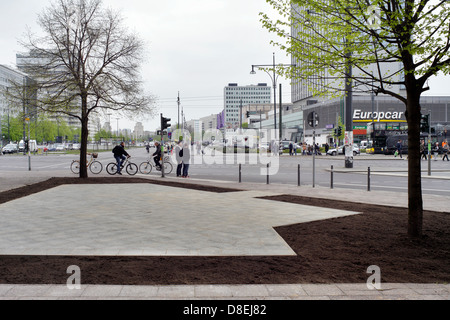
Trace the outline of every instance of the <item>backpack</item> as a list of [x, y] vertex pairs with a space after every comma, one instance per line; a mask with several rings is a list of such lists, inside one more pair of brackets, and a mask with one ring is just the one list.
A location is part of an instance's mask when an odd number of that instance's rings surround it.
[[179, 156], [182, 157], [183, 157], [183, 150], [182, 148], [179, 152]]

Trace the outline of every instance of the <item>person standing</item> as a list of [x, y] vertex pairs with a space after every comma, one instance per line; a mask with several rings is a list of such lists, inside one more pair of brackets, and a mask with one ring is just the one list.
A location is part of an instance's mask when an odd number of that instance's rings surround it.
[[189, 178], [189, 174], [188, 176], [189, 171], [190, 159], [190, 154], [189, 145], [186, 143], [185, 142], [183, 149], [182, 148], [183, 154], [182, 158], [183, 170], [182, 177], [185, 178]]
[[439, 155], [439, 144], [440, 143], [436, 142], [433, 150], [434, 154], [434, 160], [437, 161], [438, 153]]
[[291, 141], [289, 144], [289, 155], [292, 156], [293, 154], [293, 145]]
[[175, 148], [175, 153], [177, 161], [177, 169], [176, 171], [177, 177], [181, 177], [182, 176], [183, 160], [183, 149], [182, 142], [180, 141]]
[[449, 161], [448, 154], [450, 150], [450, 148], [448, 144], [447, 140], [446, 138], [443, 142], [443, 156], [442, 160], [444, 161], [446, 158], [448, 162]]
[[129, 159], [130, 155], [125, 151], [124, 146], [124, 142], [121, 142], [120, 144], [114, 147], [112, 151], [114, 155], [114, 157], [117, 163], [117, 174], [122, 175], [121, 170], [122, 165], [126, 158], [127, 156]]
[[402, 145], [402, 141], [400, 140], [398, 140], [396, 148], [397, 148], [396, 150], [397, 152], [400, 157], [401, 159], [402, 157], [402, 150], [403, 146]]
[[427, 151], [426, 149], [424, 140], [421, 140], [420, 148], [421, 158], [422, 159], [427, 160]]

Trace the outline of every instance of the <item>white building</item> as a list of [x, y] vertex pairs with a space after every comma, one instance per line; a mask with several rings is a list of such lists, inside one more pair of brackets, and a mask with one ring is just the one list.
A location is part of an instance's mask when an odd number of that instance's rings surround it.
[[2, 121], [4, 116], [8, 115], [13, 117], [17, 116], [18, 112], [23, 110], [29, 117], [34, 117], [36, 114], [36, 108], [31, 106], [35, 105], [35, 94], [31, 93], [24, 93], [25, 98], [25, 102], [21, 103], [22, 104], [11, 109], [10, 103], [6, 96], [11, 89], [11, 94], [15, 95], [17, 94], [14, 90], [14, 84], [31, 85], [32, 81], [26, 74], [5, 65], [0, 65], [0, 145], [3, 138], [8, 141], [9, 137], [7, 132], [2, 132]]
[[135, 125], [133, 135], [134, 139], [139, 140], [144, 138], [144, 128], [142, 123], [141, 122], [137, 122]]
[[265, 83], [261, 83], [257, 85], [238, 86], [238, 83], [230, 83], [224, 89], [224, 99], [225, 121], [225, 129], [234, 129], [239, 128], [242, 120], [241, 115], [243, 105], [254, 104], [263, 104], [271, 102], [271, 95], [272, 91], [270, 86]]

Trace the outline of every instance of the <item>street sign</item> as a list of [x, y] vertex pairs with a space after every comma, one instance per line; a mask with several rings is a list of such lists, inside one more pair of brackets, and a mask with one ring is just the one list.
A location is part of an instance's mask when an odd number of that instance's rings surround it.
[[317, 113], [313, 111], [308, 114], [307, 120], [310, 127], [314, 127], [314, 128], [318, 126], [319, 122], [319, 117]]

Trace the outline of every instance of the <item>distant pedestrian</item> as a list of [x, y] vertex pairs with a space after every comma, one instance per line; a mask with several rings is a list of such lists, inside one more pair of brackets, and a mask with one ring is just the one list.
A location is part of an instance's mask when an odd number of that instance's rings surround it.
[[302, 155], [305, 156], [306, 155], [307, 147], [306, 143], [304, 142], [302, 145]]
[[189, 174], [190, 156], [190, 149], [188, 144], [186, 143], [185, 142], [183, 149], [182, 148], [183, 154], [182, 158], [183, 170], [182, 177], [185, 178], [189, 178], [188, 172]]
[[426, 149], [424, 140], [421, 140], [420, 148], [421, 158], [422, 159], [427, 160], [427, 151]]
[[446, 139], [445, 139], [443, 143], [443, 156], [442, 160], [447, 159], [447, 161], [449, 161], [448, 154], [450, 150], [450, 148]]
[[292, 141], [289, 145], [289, 155], [292, 156], [293, 154], [293, 146]]
[[436, 162], [438, 157], [439, 151], [439, 144], [440, 143], [436, 142], [433, 150], [434, 154], [434, 159]]
[[175, 150], [175, 154], [177, 162], [177, 166], [176, 173], [177, 177], [181, 177], [182, 176], [183, 160], [183, 149], [182, 142], [180, 142], [176, 145]]
[[327, 154], [329, 150], [329, 145], [327, 142], [325, 145], [325, 153]]
[[398, 140], [396, 148], [396, 151], [395, 158], [398, 154], [400, 157], [401, 159], [402, 157], [402, 151], [403, 147], [402, 142], [401, 140]]

